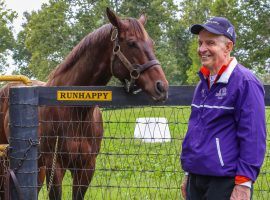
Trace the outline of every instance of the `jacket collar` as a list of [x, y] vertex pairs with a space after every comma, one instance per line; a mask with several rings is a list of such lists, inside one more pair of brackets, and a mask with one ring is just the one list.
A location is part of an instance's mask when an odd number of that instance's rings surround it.
[[[218, 73], [217, 81], [215, 82], [220, 83], [228, 83], [228, 81], [232, 73], [238, 62], [237, 61], [235, 57], [230, 61], [230, 62], [228, 66], [225, 65], [221, 67], [221, 68]], [[210, 72], [206, 67], [202, 66], [199, 72], [199, 75], [201, 79], [208, 79]]]
[[222, 73], [220, 77], [217, 81], [219, 83], [228, 83], [230, 77], [233, 71], [238, 63], [235, 57], [234, 57], [232, 61], [230, 63], [226, 70]]

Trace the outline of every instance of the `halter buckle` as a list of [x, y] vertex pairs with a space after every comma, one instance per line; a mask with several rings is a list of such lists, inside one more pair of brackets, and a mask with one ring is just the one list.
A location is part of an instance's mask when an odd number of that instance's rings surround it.
[[115, 45], [113, 49], [113, 54], [117, 54], [120, 50], [120, 45]]
[[130, 76], [131, 78], [136, 80], [137, 79], [139, 78], [140, 74], [140, 70], [137, 68], [133, 69], [130, 73]]
[[118, 36], [118, 31], [116, 27], [112, 32], [111, 37], [111, 41], [115, 41]]

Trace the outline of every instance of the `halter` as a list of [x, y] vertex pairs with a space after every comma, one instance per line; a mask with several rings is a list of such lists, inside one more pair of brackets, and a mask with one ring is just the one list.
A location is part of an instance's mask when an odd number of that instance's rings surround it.
[[113, 72], [113, 63], [115, 59], [116, 55], [118, 57], [123, 64], [128, 70], [130, 74], [130, 80], [129, 82], [126, 78], [123, 83], [124, 85], [125, 88], [128, 93], [132, 92], [136, 94], [137, 93], [141, 91], [141, 89], [135, 90], [135, 82], [140, 76], [143, 72], [155, 65], [159, 65], [160, 67], [160, 64], [158, 60], [152, 60], [146, 63], [141, 65], [139, 64], [131, 64], [129, 61], [121, 51], [120, 48], [118, 36], [118, 29], [114, 27], [113, 32], [112, 30], [111, 40], [113, 43], [113, 51], [111, 59], [111, 63], [110, 68], [111, 66], [111, 72], [113, 76], [115, 76]]

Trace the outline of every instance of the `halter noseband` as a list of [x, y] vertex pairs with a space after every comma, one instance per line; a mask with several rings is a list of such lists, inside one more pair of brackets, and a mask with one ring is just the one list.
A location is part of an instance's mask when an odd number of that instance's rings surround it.
[[111, 40], [113, 43], [113, 51], [111, 59], [111, 72], [114, 77], [113, 68], [113, 63], [116, 56], [118, 57], [123, 64], [128, 70], [130, 74], [130, 81], [129, 81], [126, 79], [125, 78], [124, 87], [125, 87], [127, 92], [130, 93], [130, 92], [137, 93], [142, 90], [140, 89], [135, 91], [134, 89], [135, 87], [135, 82], [140, 76], [143, 72], [155, 65], [159, 65], [160, 67], [160, 64], [158, 60], [152, 60], [146, 63], [141, 65], [139, 64], [131, 64], [129, 61], [121, 51], [120, 48], [118, 37], [118, 29], [116, 28], [114, 28], [112, 32], [111, 39]]

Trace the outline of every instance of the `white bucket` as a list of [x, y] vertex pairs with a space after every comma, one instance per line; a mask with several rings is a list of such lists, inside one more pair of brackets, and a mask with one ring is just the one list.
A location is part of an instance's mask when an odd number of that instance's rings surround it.
[[166, 118], [152, 118], [148, 117], [150, 118], [137, 118], [136, 120], [136, 124], [134, 132], [134, 137], [138, 139], [140, 139], [144, 142], [152, 142], [150, 143], [157, 142], [169, 142], [171, 141], [171, 137], [167, 120]]

